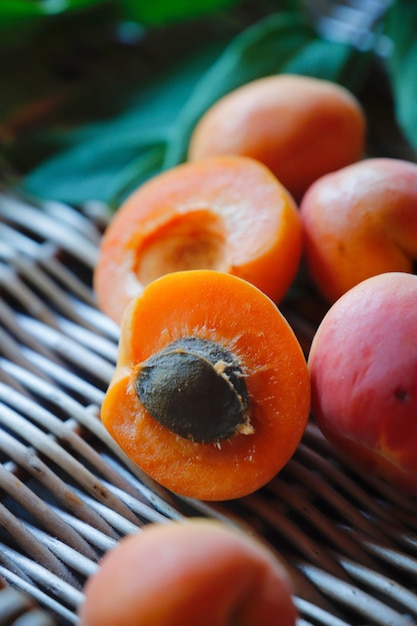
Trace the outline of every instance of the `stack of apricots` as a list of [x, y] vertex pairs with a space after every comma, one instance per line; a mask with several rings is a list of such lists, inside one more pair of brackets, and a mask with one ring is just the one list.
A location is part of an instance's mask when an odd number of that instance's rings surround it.
[[[253, 492], [271, 480], [294, 455], [311, 415], [331, 444], [364, 471], [386, 480], [408, 494], [417, 495], [417, 275], [417, 164], [399, 159], [366, 157], [366, 117], [357, 97], [338, 84], [301, 75], [275, 75], [251, 82], [224, 96], [205, 113], [193, 130], [186, 162], [158, 174], [135, 190], [116, 212], [104, 233], [93, 280], [99, 308], [121, 326], [118, 361], [102, 406], [102, 422], [123, 451], [149, 476], [178, 495], [213, 501], [235, 499]], [[163, 626], [277, 624], [294, 626], [296, 619], [291, 583], [281, 562], [260, 541], [215, 522], [189, 520], [185, 523], [154, 525], [123, 541], [104, 558], [102, 566], [88, 583], [80, 620], [83, 626], [114, 624], [115, 616], [104, 591], [112, 578], [124, 578], [120, 598], [112, 599], [121, 615], [118, 623]], [[280, 307], [303, 265], [327, 306], [307, 355]]]

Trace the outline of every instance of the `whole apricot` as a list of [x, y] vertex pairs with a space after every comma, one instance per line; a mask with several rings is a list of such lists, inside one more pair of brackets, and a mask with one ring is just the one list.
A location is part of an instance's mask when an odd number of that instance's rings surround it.
[[240, 530], [235, 530], [218, 521], [193, 518], [187, 521], [149, 524], [141, 531], [123, 538], [116, 547], [105, 555], [98, 570], [87, 582], [85, 589], [85, 600], [79, 611], [82, 626], [217, 626], [277, 626], [295, 626], [296, 614], [289, 578], [284, 566], [274, 553], [258, 540]]
[[333, 302], [349, 289], [361, 281], [374, 275], [391, 271], [413, 272], [414, 262], [417, 258], [417, 164], [405, 160], [386, 158], [373, 158], [364, 160], [329, 174], [316, 181], [304, 195], [300, 208], [303, 230], [305, 256], [309, 272], [319, 289], [329, 301]]
[[195, 161], [221, 154], [236, 154], [251, 157], [265, 164], [298, 201], [313, 181], [325, 174], [355, 162], [363, 156], [366, 125], [363, 109], [354, 95], [345, 88], [326, 80], [299, 75], [279, 74], [254, 80], [227, 94], [206, 111], [195, 127], [189, 143], [188, 160]]
[[333, 304], [324, 317], [313, 339], [308, 361], [312, 387], [312, 412], [321, 430], [332, 444], [365, 471], [381, 477], [404, 492], [417, 495], [417, 275], [399, 272], [389, 272], [369, 278], [352, 288]]

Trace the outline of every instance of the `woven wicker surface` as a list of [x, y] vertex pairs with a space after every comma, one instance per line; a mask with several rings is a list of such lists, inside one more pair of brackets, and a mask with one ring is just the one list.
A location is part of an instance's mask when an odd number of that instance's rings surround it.
[[[218, 516], [230, 523], [246, 524], [269, 540], [285, 557], [296, 585], [300, 624], [371, 624], [399, 626], [413, 624], [417, 614], [417, 504], [386, 486], [363, 476], [338, 458], [311, 422], [295, 457], [275, 480], [254, 495], [216, 507], [174, 497], [145, 478], [120, 452], [107, 435], [99, 419], [99, 407], [115, 363], [119, 330], [96, 309], [91, 288], [91, 275], [104, 222], [100, 211], [84, 212], [53, 203], [35, 207], [4, 193], [0, 198], [0, 488], [0, 577], [16, 588], [24, 590], [66, 624], [76, 623], [75, 611], [83, 598], [82, 587], [87, 576], [95, 570], [100, 556], [115, 544], [118, 538], [154, 520], [170, 520], [192, 515]], [[286, 304], [285, 311], [306, 351], [322, 312], [321, 305], [304, 293]]]
[[[254, 495], [217, 506], [179, 498], [153, 483], [128, 461], [106, 433], [99, 419], [100, 405], [115, 364], [119, 328], [97, 310], [90, 282], [100, 240], [107, 218], [104, 209], [95, 204], [79, 209], [53, 202], [34, 205], [5, 191], [0, 194], [0, 581], [28, 595], [61, 625], [77, 624], [76, 611], [83, 599], [83, 583], [96, 570], [99, 558], [123, 536], [152, 521], [167, 521], [196, 515], [220, 518], [228, 524], [238, 524], [260, 534], [284, 556], [295, 585], [300, 626], [343, 626], [350, 625], [409, 626], [417, 623], [417, 502], [356, 471], [329, 446], [312, 421], [295, 456], [273, 481]], [[311, 289], [292, 294], [283, 307], [306, 353], [325, 308]], [[40, 622], [31, 604], [32, 626]], [[325, 14], [330, 3], [323, 3], [321, 9]], [[400, 150], [389, 139], [394, 154]], [[3, 612], [0, 595], [0, 625]]]

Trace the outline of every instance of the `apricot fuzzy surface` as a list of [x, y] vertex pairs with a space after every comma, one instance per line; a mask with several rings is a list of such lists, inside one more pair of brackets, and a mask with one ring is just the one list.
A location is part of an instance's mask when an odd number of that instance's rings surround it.
[[194, 129], [188, 149], [188, 160], [195, 161], [222, 154], [234, 154], [251, 157], [265, 164], [298, 201], [313, 181], [325, 174], [357, 161], [363, 156], [366, 131], [366, 119], [361, 105], [355, 96], [345, 88], [326, 80], [299, 75], [279, 74], [254, 80], [227, 94], [213, 105], [201, 118]]
[[333, 302], [349, 289], [361, 281], [377, 274], [399, 271], [412, 273], [417, 259], [417, 164], [406, 160], [387, 158], [367, 159], [327, 175], [318, 180], [308, 189], [301, 202], [300, 213], [303, 227], [304, 249], [308, 269], [315, 283], [328, 301]]
[[80, 609], [81, 626], [130, 626], [138, 624], [142, 626], [229, 626], [237, 624], [241, 626], [295, 626], [296, 614], [289, 577], [283, 564], [265, 545], [250, 535], [215, 520], [192, 518], [181, 522], [149, 524], [140, 532], [126, 537], [112, 550], [105, 555], [97, 572], [88, 581], [85, 588], [85, 601]]
[[312, 389], [312, 412], [320, 428], [329, 441], [360, 468], [384, 479], [406, 493], [417, 496], [417, 276], [408, 273], [390, 272], [367, 279], [344, 294], [328, 311], [314, 336], [308, 360]]

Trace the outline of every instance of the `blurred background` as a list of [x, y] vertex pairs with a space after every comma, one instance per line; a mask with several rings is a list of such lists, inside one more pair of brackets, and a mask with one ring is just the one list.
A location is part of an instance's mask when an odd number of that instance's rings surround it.
[[360, 96], [369, 112], [369, 152], [414, 159], [417, 142], [417, 76], [417, 3], [401, 0], [346, 0], [340, 3], [323, 0], [157, 0], [2, 0], [0, 7], [0, 170], [2, 183], [34, 195], [77, 204], [92, 200], [103, 202], [113, 210], [128, 191], [159, 170], [182, 161], [193, 124], [215, 99], [242, 83], [266, 74], [290, 72], [319, 76], [343, 84]]

